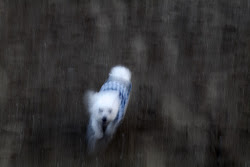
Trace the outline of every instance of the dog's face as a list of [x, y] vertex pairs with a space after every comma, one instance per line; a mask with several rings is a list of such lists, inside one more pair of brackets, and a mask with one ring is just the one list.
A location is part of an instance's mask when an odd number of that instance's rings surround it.
[[109, 91], [105, 92], [99, 92], [94, 94], [92, 100], [91, 114], [93, 115], [96, 120], [102, 124], [107, 124], [115, 119], [117, 115], [119, 109], [120, 103], [119, 95], [118, 92], [112, 91]]

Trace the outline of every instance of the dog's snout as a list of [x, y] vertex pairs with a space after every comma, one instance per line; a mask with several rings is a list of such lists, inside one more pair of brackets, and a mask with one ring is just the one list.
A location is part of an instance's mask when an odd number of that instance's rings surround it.
[[106, 122], [107, 120], [106, 116], [105, 118], [104, 116], [102, 119], [103, 122]]

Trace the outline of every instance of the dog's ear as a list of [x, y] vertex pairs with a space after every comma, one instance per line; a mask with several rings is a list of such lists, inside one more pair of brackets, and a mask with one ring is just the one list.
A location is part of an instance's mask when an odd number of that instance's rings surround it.
[[88, 90], [88, 92], [87, 90], [83, 97], [83, 101], [85, 105], [86, 105], [88, 109], [91, 108], [96, 99], [96, 97], [98, 93], [99, 92], [96, 92]]

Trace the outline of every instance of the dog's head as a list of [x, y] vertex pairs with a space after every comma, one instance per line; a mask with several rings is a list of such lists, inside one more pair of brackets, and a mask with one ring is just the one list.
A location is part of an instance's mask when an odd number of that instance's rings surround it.
[[94, 117], [97, 121], [103, 124], [107, 124], [115, 119], [117, 115], [119, 108], [120, 104], [119, 93], [116, 91], [106, 91], [102, 92], [93, 93], [89, 96], [90, 104], [89, 109], [90, 107], [90, 112]]

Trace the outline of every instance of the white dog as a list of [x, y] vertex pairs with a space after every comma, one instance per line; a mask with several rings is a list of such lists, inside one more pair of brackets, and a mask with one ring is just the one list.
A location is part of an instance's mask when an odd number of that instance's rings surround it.
[[96, 143], [102, 140], [105, 140], [106, 145], [112, 137], [116, 130], [118, 126], [121, 122], [125, 114], [127, 106], [132, 85], [131, 82], [131, 74], [130, 70], [125, 67], [121, 66], [116, 66], [112, 68], [108, 79], [101, 88], [99, 92], [95, 92], [89, 91], [86, 94], [87, 99], [88, 103], [88, 111], [90, 115], [89, 126], [88, 124], [87, 135], [88, 152], [96, 152]]

